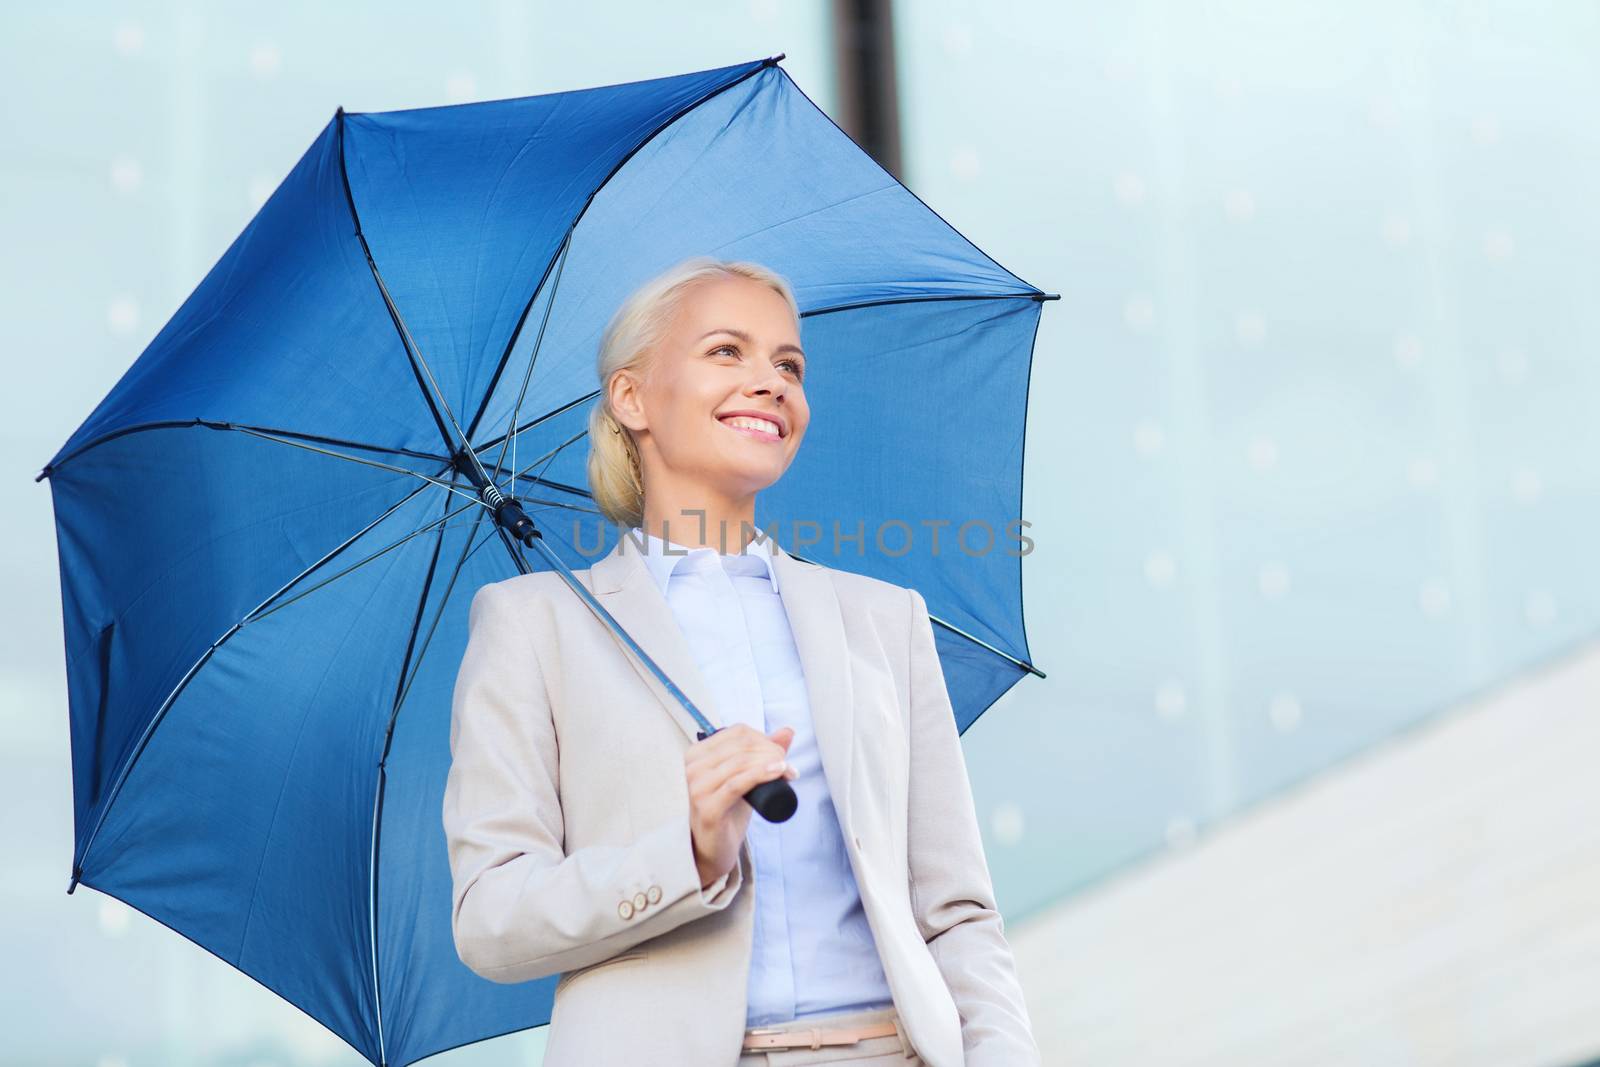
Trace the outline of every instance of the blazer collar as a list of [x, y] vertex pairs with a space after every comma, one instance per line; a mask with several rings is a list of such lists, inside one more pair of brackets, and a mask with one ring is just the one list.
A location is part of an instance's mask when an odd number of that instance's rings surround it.
[[[643, 562], [660, 590], [666, 594], [670, 577], [680, 565], [693, 567], [715, 565], [711, 558], [719, 555], [717, 549], [708, 547], [694, 549], [668, 541], [637, 526], [624, 531], [623, 536], [630, 540], [629, 551], [636, 551], [639, 545], [644, 545]], [[761, 538], [752, 541], [742, 554], [763, 564], [774, 591], [781, 595], [782, 591], [776, 571], [772, 563], [772, 541], [768, 538]]]
[[[791, 629], [804, 674], [814, 732], [834, 803], [842, 824], [848, 826], [854, 740], [851, 660], [835, 585], [826, 567], [797, 560], [774, 539], [770, 540], [770, 567]], [[714, 726], [725, 725], [673, 612], [634, 540], [623, 535], [611, 551], [588, 569], [589, 586], [600, 604]], [[691, 741], [696, 740], [697, 724], [680, 702], [629, 650], [626, 659]]]

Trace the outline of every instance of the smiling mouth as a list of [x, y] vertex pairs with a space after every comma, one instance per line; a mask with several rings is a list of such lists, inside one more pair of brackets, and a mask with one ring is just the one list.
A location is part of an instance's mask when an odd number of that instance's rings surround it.
[[[717, 419], [720, 424], [746, 437], [767, 442], [779, 442], [782, 440], [775, 421], [738, 416]], [[736, 421], [744, 425], [735, 425]]]

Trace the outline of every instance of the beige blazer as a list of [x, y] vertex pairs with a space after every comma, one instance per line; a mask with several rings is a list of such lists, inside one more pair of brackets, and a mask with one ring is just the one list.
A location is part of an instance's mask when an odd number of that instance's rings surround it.
[[[740, 1057], [752, 945], [754, 876], [748, 845], [725, 877], [702, 891], [694, 862], [683, 754], [697, 732], [694, 720], [555, 572], [538, 572], [484, 585], [471, 601], [468, 643], [455, 686], [443, 820], [453, 881], [453, 936], [461, 962], [486, 980], [514, 984], [559, 973], [544, 1063], [549, 1067], [732, 1066]], [[864, 906], [899, 1016], [913, 1047], [932, 1067], [1037, 1065], [1039, 1055], [991, 884], [959, 740], [924, 598], [911, 588], [795, 559], [773, 541], [773, 562], [805, 676], [818, 746]], [[632, 542], [625, 537], [592, 567], [573, 573], [710, 720], [721, 726], [711, 695], [668, 604]]]

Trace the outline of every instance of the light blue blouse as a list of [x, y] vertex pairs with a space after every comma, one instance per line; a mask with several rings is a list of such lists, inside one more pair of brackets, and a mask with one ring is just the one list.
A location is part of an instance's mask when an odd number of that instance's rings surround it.
[[754, 940], [748, 988], [747, 1027], [768, 1025], [814, 1014], [891, 1006], [892, 998], [864, 911], [815, 740], [803, 670], [783, 604], [769, 544], [759, 539], [741, 553], [722, 554], [712, 547], [690, 549], [632, 527], [626, 552], [645, 544], [644, 561], [678, 621], [716, 704], [716, 720], [726, 727], [740, 721], [767, 735], [786, 725], [795, 730], [787, 758], [799, 773], [791, 783], [800, 801], [795, 815], [777, 825], [752, 814], [746, 836], [754, 865]]

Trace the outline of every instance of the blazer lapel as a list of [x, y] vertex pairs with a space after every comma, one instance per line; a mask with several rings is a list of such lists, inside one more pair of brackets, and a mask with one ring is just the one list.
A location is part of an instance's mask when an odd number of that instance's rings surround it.
[[[722, 726], [709, 686], [702, 675], [668, 603], [647, 570], [638, 547], [623, 534], [614, 549], [589, 569], [591, 589], [599, 603], [716, 728]], [[690, 741], [696, 740], [699, 727], [691, 715], [619, 638], [626, 659], [665, 707]]]
[[[853, 694], [841, 609], [833, 583], [823, 567], [794, 559], [772, 538], [770, 545], [781, 598], [803, 670], [814, 732], [837, 815], [844, 826], [848, 826], [854, 741]], [[635, 545], [623, 535], [614, 549], [589, 569], [590, 590], [630, 636], [715, 726], [722, 726], [709, 690], [667, 601], [651, 577]], [[629, 650], [623, 654], [692, 742], [699, 727], [681, 704]]]
[[849, 828], [850, 794], [854, 745], [853, 696], [843, 618], [834, 583], [824, 567], [792, 558], [774, 538], [770, 544], [781, 596], [805, 676], [813, 728], [837, 816], [842, 826]]

